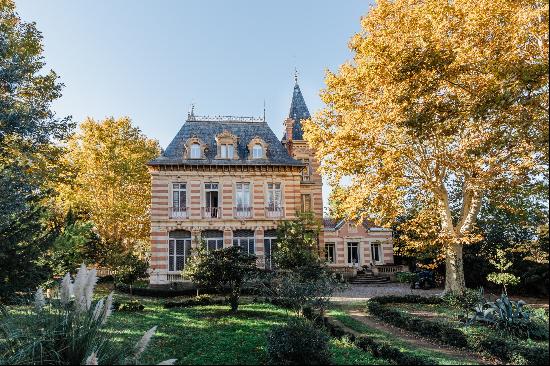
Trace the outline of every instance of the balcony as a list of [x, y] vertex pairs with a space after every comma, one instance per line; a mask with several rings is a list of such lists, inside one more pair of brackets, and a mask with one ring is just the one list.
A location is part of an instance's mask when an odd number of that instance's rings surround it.
[[211, 219], [214, 218], [220, 218], [221, 216], [221, 208], [219, 207], [202, 207], [202, 217], [205, 218]]
[[170, 210], [170, 218], [175, 219], [187, 219], [189, 214], [189, 212], [188, 207], [171, 207]]
[[252, 213], [253, 211], [251, 206], [247, 206], [242, 205], [235, 207], [234, 208], [234, 217], [238, 219], [241, 219], [252, 218]]
[[284, 207], [278, 206], [267, 206], [265, 209], [265, 214], [266, 218], [278, 219], [284, 217]]

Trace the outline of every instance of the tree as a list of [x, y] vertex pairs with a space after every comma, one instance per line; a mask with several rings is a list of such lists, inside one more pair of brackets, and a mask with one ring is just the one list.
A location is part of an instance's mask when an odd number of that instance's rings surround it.
[[[342, 205], [349, 215], [373, 218], [380, 224], [387, 225], [402, 212], [415, 197], [430, 199], [435, 208], [433, 214], [439, 223], [438, 240], [446, 260], [446, 291], [462, 292], [465, 286], [463, 267], [463, 246], [476, 239], [474, 230], [482, 203], [495, 187], [518, 187], [537, 179], [548, 179], [548, 3], [540, 0], [515, 1], [443, 0], [380, 0], [361, 21], [362, 31], [351, 39], [350, 48], [354, 53], [353, 61], [343, 65], [337, 73], [327, 72], [325, 89], [321, 95], [326, 107], [311, 120], [304, 123], [305, 138], [316, 150], [323, 172], [327, 174], [332, 186], [338, 186], [344, 177], [349, 177], [348, 194]], [[461, 188], [458, 196], [449, 194], [453, 186]], [[452, 216], [452, 207], [457, 208], [458, 215]]]
[[60, 193], [59, 201], [66, 210], [72, 210], [82, 219], [92, 221], [104, 244], [113, 246], [120, 245], [126, 250], [144, 252], [147, 245], [150, 231], [149, 208], [151, 197], [150, 177], [147, 168], [146, 163], [156, 157], [160, 151], [157, 141], [148, 139], [137, 127], [133, 127], [129, 118], [108, 118], [99, 122], [92, 119], [85, 120], [80, 126], [80, 132], [70, 138], [65, 158], [68, 169], [67, 174], [71, 177], [67, 182], [58, 186]]
[[54, 71], [43, 72], [44, 65], [42, 37], [35, 24], [23, 22], [15, 11], [15, 4], [10, 0], [0, 0], [0, 264], [0, 297], [10, 297], [16, 291], [35, 289], [36, 285], [49, 276], [48, 269], [38, 262], [58, 232], [44, 203], [52, 193], [43, 183], [57, 179], [59, 172], [58, 162], [62, 149], [56, 142], [63, 141], [73, 127], [68, 118], [57, 119], [50, 105], [61, 96], [62, 85]]
[[513, 286], [519, 284], [520, 280], [516, 275], [506, 271], [511, 267], [513, 263], [506, 258], [506, 251], [501, 249], [497, 249], [495, 258], [490, 260], [491, 264], [499, 271], [497, 272], [493, 272], [489, 274], [487, 278], [489, 281], [503, 286], [503, 291], [506, 296], [507, 294], [507, 286]]
[[298, 268], [313, 264], [318, 264], [320, 255], [319, 240], [320, 224], [312, 213], [299, 213], [296, 219], [282, 221], [277, 230], [277, 240], [276, 247], [273, 251], [273, 259], [274, 263], [278, 269], [283, 269], [294, 270]]
[[242, 251], [241, 247], [231, 247], [207, 252], [202, 246], [190, 259], [186, 265], [184, 271], [184, 276], [190, 278], [194, 284], [200, 287], [214, 289], [225, 295], [229, 300], [232, 312], [236, 312], [238, 309], [240, 295], [244, 281], [257, 271], [256, 262], [256, 257]]

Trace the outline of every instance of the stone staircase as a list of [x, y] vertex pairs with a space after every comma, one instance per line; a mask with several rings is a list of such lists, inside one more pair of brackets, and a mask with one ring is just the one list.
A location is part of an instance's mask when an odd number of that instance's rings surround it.
[[356, 277], [352, 278], [350, 281], [351, 284], [363, 285], [380, 284], [385, 284], [390, 282], [390, 278], [386, 276], [375, 276], [370, 269], [365, 269], [364, 271], [358, 272]]

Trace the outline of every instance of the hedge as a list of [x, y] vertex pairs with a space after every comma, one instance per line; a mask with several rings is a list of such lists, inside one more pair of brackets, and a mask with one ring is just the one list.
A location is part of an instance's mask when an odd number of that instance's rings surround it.
[[385, 322], [404, 329], [455, 347], [471, 349], [475, 351], [489, 354], [506, 362], [530, 364], [546, 364], [549, 357], [548, 347], [529, 344], [527, 342], [504, 338], [496, 335], [488, 335], [478, 336], [464, 333], [452, 325], [444, 322], [430, 320], [411, 315], [407, 313], [387, 307], [382, 304], [391, 303], [405, 303], [411, 300], [418, 301], [422, 303], [432, 303], [428, 300], [422, 300], [414, 296], [405, 296], [401, 297], [391, 296], [373, 298], [367, 302], [367, 308], [369, 313], [379, 318]]
[[386, 342], [380, 341], [366, 335], [361, 335], [356, 337], [351, 333], [347, 332], [344, 328], [329, 321], [329, 318], [325, 317], [321, 318], [317, 316], [316, 321], [326, 327], [331, 335], [332, 336], [338, 338], [347, 337], [359, 348], [372, 354], [373, 356], [384, 359], [396, 364], [409, 365], [432, 365], [437, 363], [437, 361], [429, 357], [416, 355], [411, 353], [401, 351], [401, 349]]

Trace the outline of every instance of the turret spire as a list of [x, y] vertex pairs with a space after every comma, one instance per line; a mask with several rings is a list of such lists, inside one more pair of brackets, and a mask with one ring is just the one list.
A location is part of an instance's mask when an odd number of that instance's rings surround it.
[[303, 140], [303, 133], [301, 124], [301, 120], [308, 119], [311, 117], [308, 109], [302, 94], [297, 80], [298, 76], [297, 71], [295, 71], [295, 83], [292, 100], [290, 108], [288, 117], [294, 120], [293, 130], [292, 135], [292, 140]]

